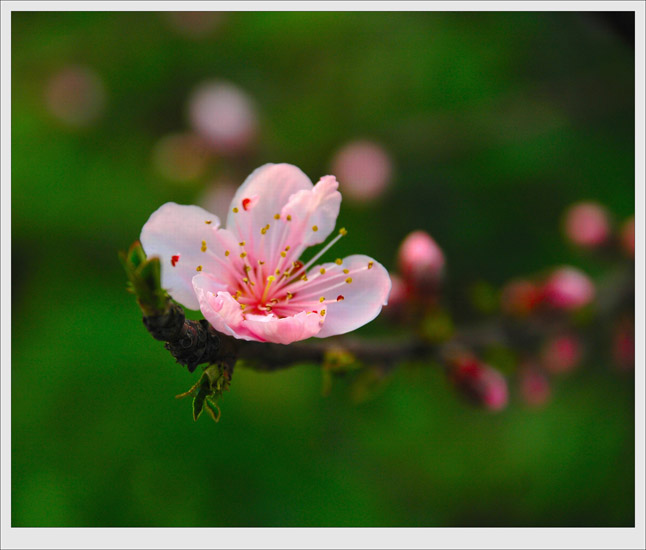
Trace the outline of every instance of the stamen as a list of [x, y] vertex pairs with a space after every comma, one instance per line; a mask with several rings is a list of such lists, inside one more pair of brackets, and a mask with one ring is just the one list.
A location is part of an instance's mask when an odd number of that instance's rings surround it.
[[319, 299], [319, 302], [323, 303], [325, 301], [325, 297], [321, 296]]
[[321, 310], [320, 314], [321, 316], [325, 316], [326, 312], [326, 310]]
[[318, 230], [318, 226], [314, 225], [313, 227], [312, 225], [312, 231], [317, 232]]
[[201, 245], [201, 250], [202, 252], [206, 252], [207, 248], [207, 244], [205, 240], [202, 240]]
[[349, 277], [344, 281], [349, 284], [352, 283], [352, 279], [353, 278]]
[[242, 205], [244, 210], [247, 211], [248, 209], [249, 204], [251, 203], [251, 199], [249, 198], [244, 198], [242, 201]]
[[272, 283], [276, 280], [274, 276], [272, 275], [271, 275], [267, 277], [267, 284], [265, 287], [261, 300], [261, 302], [265, 302], [267, 298], [267, 294]]
[[341, 228], [339, 231], [339, 234], [343, 236], [347, 235], [347, 230], [345, 228]]
[[371, 261], [368, 264], [368, 269], [371, 269], [373, 267], [374, 263], [375, 262]]
[[207, 224], [207, 225], [212, 223], [212, 220], [205, 220], [205, 222], [203, 223]]
[[291, 221], [292, 219], [291, 215], [287, 215], [286, 218], [287, 221]]
[[229, 250], [225, 250], [225, 256], [229, 256], [230, 255], [230, 251]]
[[240, 254], [240, 258], [244, 259], [247, 255], [247, 253], [245, 252], [243, 252]]
[[236, 207], [235, 207], [232, 209], [233, 213], [238, 213], [239, 211], [240, 210]]
[[275, 220], [279, 220], [280, 218], [280, 214], [278, 213], [274, 215], [274, 218]]
[[178, 255], [173, 255], [171, 258], [171, 264], [174, 268], [181, 257]]
[[245, 246], [246, 242], [244, 241], [240, 241], [242, 242], [239, 242], [240, 247], [241, 246]]
[[348, 272], [350, 271], [346, 268], [347, 269], [343, 269], [343, 273], [346, 274], [350, 273]]
[[344, 296], [343, 295], [339, 295], [336, 300], [337, 302], [342, 301], [344, 300]]
[[319, 271], [321, 275], [325, 274], [326, 272], [325, 268], [320, 268], [320, 270]]
[[342, 260], [339, 258], [338, 257], [335, 261], [335, 264], [338, 265], [342, 265]]
[[280, 254], [280, 256], [284, 258], [286, 257], [286, 253], [285, 251], [281, 251]]
[[200, 272], [201, 270], [202, 272], [202, 267], [203, 266], [199, 265], [196, 267], [196, 271]]

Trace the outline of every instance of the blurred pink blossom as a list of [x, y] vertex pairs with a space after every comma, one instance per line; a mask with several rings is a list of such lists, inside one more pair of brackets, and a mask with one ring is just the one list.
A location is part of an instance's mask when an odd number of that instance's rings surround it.
[[610, 233], [610, 226], [608, 213], [606, 209], [598, 203], [590, 202], [580, 202], [570, 207], [567, 211], [565, 217], [565, 231], [566, 235], [571, 242], [579, 246], [586, 248], [594, 248], [604, 244], [608, 240]]
[[551, 387], [548, 379], [539, 369], [532, 365], [526, 365], [520, 369], [520, 394], [528, 405], [536, 407], [541, 406], [547, 403], [551, 395]]
[[398, 261], [399, 269], [405, 281], [418, 289], [425, 289], [434, 285], [441, 279], [445, 263], [444, 255], [441, 249], [428, 233], [419, 230], [411, 233], [406, 237], [400, 246], [398, 254]]
[[239, 153], [247, 149], [256, 138], [258, 130], [258, 123], [256, 111], [251, 99], [247, 94], [234, 84], [223, 81], [210, 81], [202, 84], [195, 89], [189, 98], [188, 109], [190, 123], [193, 129], [204, 138], [213, 150], [222, 154], [232, 154]]
[[170, 134], [163, 137], [154, 146], [152, 158], [155, 169], [165, 178], [171, 181], [182, 183], [194, 181], [204, 174], [209, 160], [208, 152], [203, 140], [194, 134], [186, 133]]
[[358, 202], [373, 200], [382, 195], [390, 183], [392, 172], [392, 162], [384, 148], [377, 144], [369, 141], [354, 141], [343, 146], [335, 155], [332, 161], [332, 172], [336, 174], [345, 197]]
[[510, 315], [525, 316], [531, 313], [541, 301], [541, 291], [539, 287], [531, 281], [524, 279], [516, 279], [507, 283], [503, 288], [501, 294], [501, 308], [503, 312]]
[[62, 122], [70, 126], [77, 127], [87, 126], [99, 118], [105, 109], [106, 99], [106, 91], [102, 80], [96, 72], [88, 67], [78, 66], [68, 66], [53, 75], [47, 84], [45, 92], [45, 102], [50, 113]]
[[543, 286], [542, 291], [543, 300], [552, 307], [560, 309], [570, 310], [582, 307], [590, 303], [593, 299], [595, 295], [595, 289], [594, 285], [588, 276], [580, 270], [567, 266], [555, 270], [548, 278]]
[[477, 359], [469, 355], [465, 355], [451, 361], [449, 366], [450, 370], [449, 376], [458, 389], [469, 399], [476, 404], [492, 411], [500, 411], [506, 407], [508, 400], [508, 390], [506, 378], [497, 370], [481, 362]]
[[620, 232], [620, 244], [626, 255], [631, 258], [635, 258], [635, 219], [633, 215], [623, 223]]
[[544, 345], [541, 354], [542, 363], [545, 369], [553, 373], [560, 373], [572, 370], [579, 365], [582, 357], [582, 346], [578, 337], [570, 334], [564, 334], [548, 339]]

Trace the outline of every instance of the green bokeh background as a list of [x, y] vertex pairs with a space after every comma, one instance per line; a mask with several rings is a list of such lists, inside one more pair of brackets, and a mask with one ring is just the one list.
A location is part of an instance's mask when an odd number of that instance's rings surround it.
[[[222, 422], [190, 418], [190, 403], [173, 399], [196, 381], [147, 335], [117, 259], [117, 250], [129, 247], [152, 211], [165, 201], [195, 202], [210, 179], [224, 172], [242, 176], [265, 162], [291, 162], [315, 179], [328, 172], [333, 153], [348, 140], [365, 137], [379, 141], [391, 153], [397, 172], [387, 195], [372, 205], [343, 204], [340, 222], [352, 231], [338, 246], [338, 255], [361, 251], [393, 268], [398, 243], [411, 229], [424, 228], [442, 245], [448, 259], [448, 290], [459, 319], [470, 319], [464, 289], [476, 279], [496, 283], [567, 261], [599, 275], [606, 266], [572, 252], [558, 232], [562, 211], [580, 198], [602, 201], [620, 221], [634, 212], [634, 57], [631, 45], [596, 15], [576, 13], [228, 13], [208, 36], [190, 38], [175, 32], [165, 13], [12, 13], [12, 525], [25, 526], [626, 526], [634, 523], [634, 384], [631, 374], [621, 376], [604, 357], [591, 358], [578, 371], [554, 380], [552, 402], [540, 411], [523, 405], [511, 380], [512, 403], [499, 415], [475, 410], [459, 399], [436, 368], [400, 368], [377, 397], [355, 405], [343, 380], [323, 399], [320, 372], [313, 364], [270, 375], [237, 369], [231, 389], [221, 400]], [[175, 185], [163, 179], [151, 163], [152, 148], [163, 135], [187, 129], [186, 100], [196, 85], [211, 78], [230, 80], [253, 96], [262, 128], [256, 149], [242, 159], [214, 158], [209, 174], [192, 185]], [[106, 112], [95, 124], [77, 131], [64, 126], [48, 112], [42, 97], [49, 78], [69, 63], [90, 66], [103, 79], [107, 92]], [[379, 320], [359, 331], [367, 335], [381, 328]]]

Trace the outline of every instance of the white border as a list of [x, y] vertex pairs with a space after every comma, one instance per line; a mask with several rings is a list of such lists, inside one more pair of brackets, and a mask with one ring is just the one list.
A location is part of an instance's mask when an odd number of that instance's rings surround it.
[[595, 549], [618, 548], [645, 548], [644, 464], [645, 454], [644, 394], [646, 357], [643, 337], [637, 339], [635, 380], [636, 384], [636, 528], [556, 529], [481, 528], [467, 529], [441, 528], [326, 529], [286, 528], [231, 529], [227, 528], [186, 529], [10, 528], [11, 440], [10, 402], [11, 373], [10, 369], [11, 345], [10, 269], [11, 227], [10, 219], [11, 131], [10, 81], [11, 77], [11, 11], [159, 11], [182, 10], [257, 11], [606, 11], [636, 11], [636, 243], [636, 335], [646, 334], [645, 303], [645, 181], [646, 176], [644, 160], [645, 140], [645, 8], [643, 2], [615, 1], [439, 2], [257, 2], [160, 2], [132, 1], [98, 2], [48, 1], [22, 2], [8, 1], [1, 4], [2, 86], [1, 106], [2, 112], [1, 218], [2, 266], [0, 286], [2, 292], [1, 341], [2, 422], [1, 511], [2, 529], [0, 543], [2, 548], [213, 548], [436, 548], [586, 548]]

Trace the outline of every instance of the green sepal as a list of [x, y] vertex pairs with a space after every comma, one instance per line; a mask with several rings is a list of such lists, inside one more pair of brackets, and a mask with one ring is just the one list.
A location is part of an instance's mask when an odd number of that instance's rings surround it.
[[193, 418], [196, 422], [203, 410], [205, 401], [212, 392], [209, 379], [205, 372], [203, 374], [200, 380], [201, 383], [197, 392], [193, 400], [192, 406], [193, 412]]

